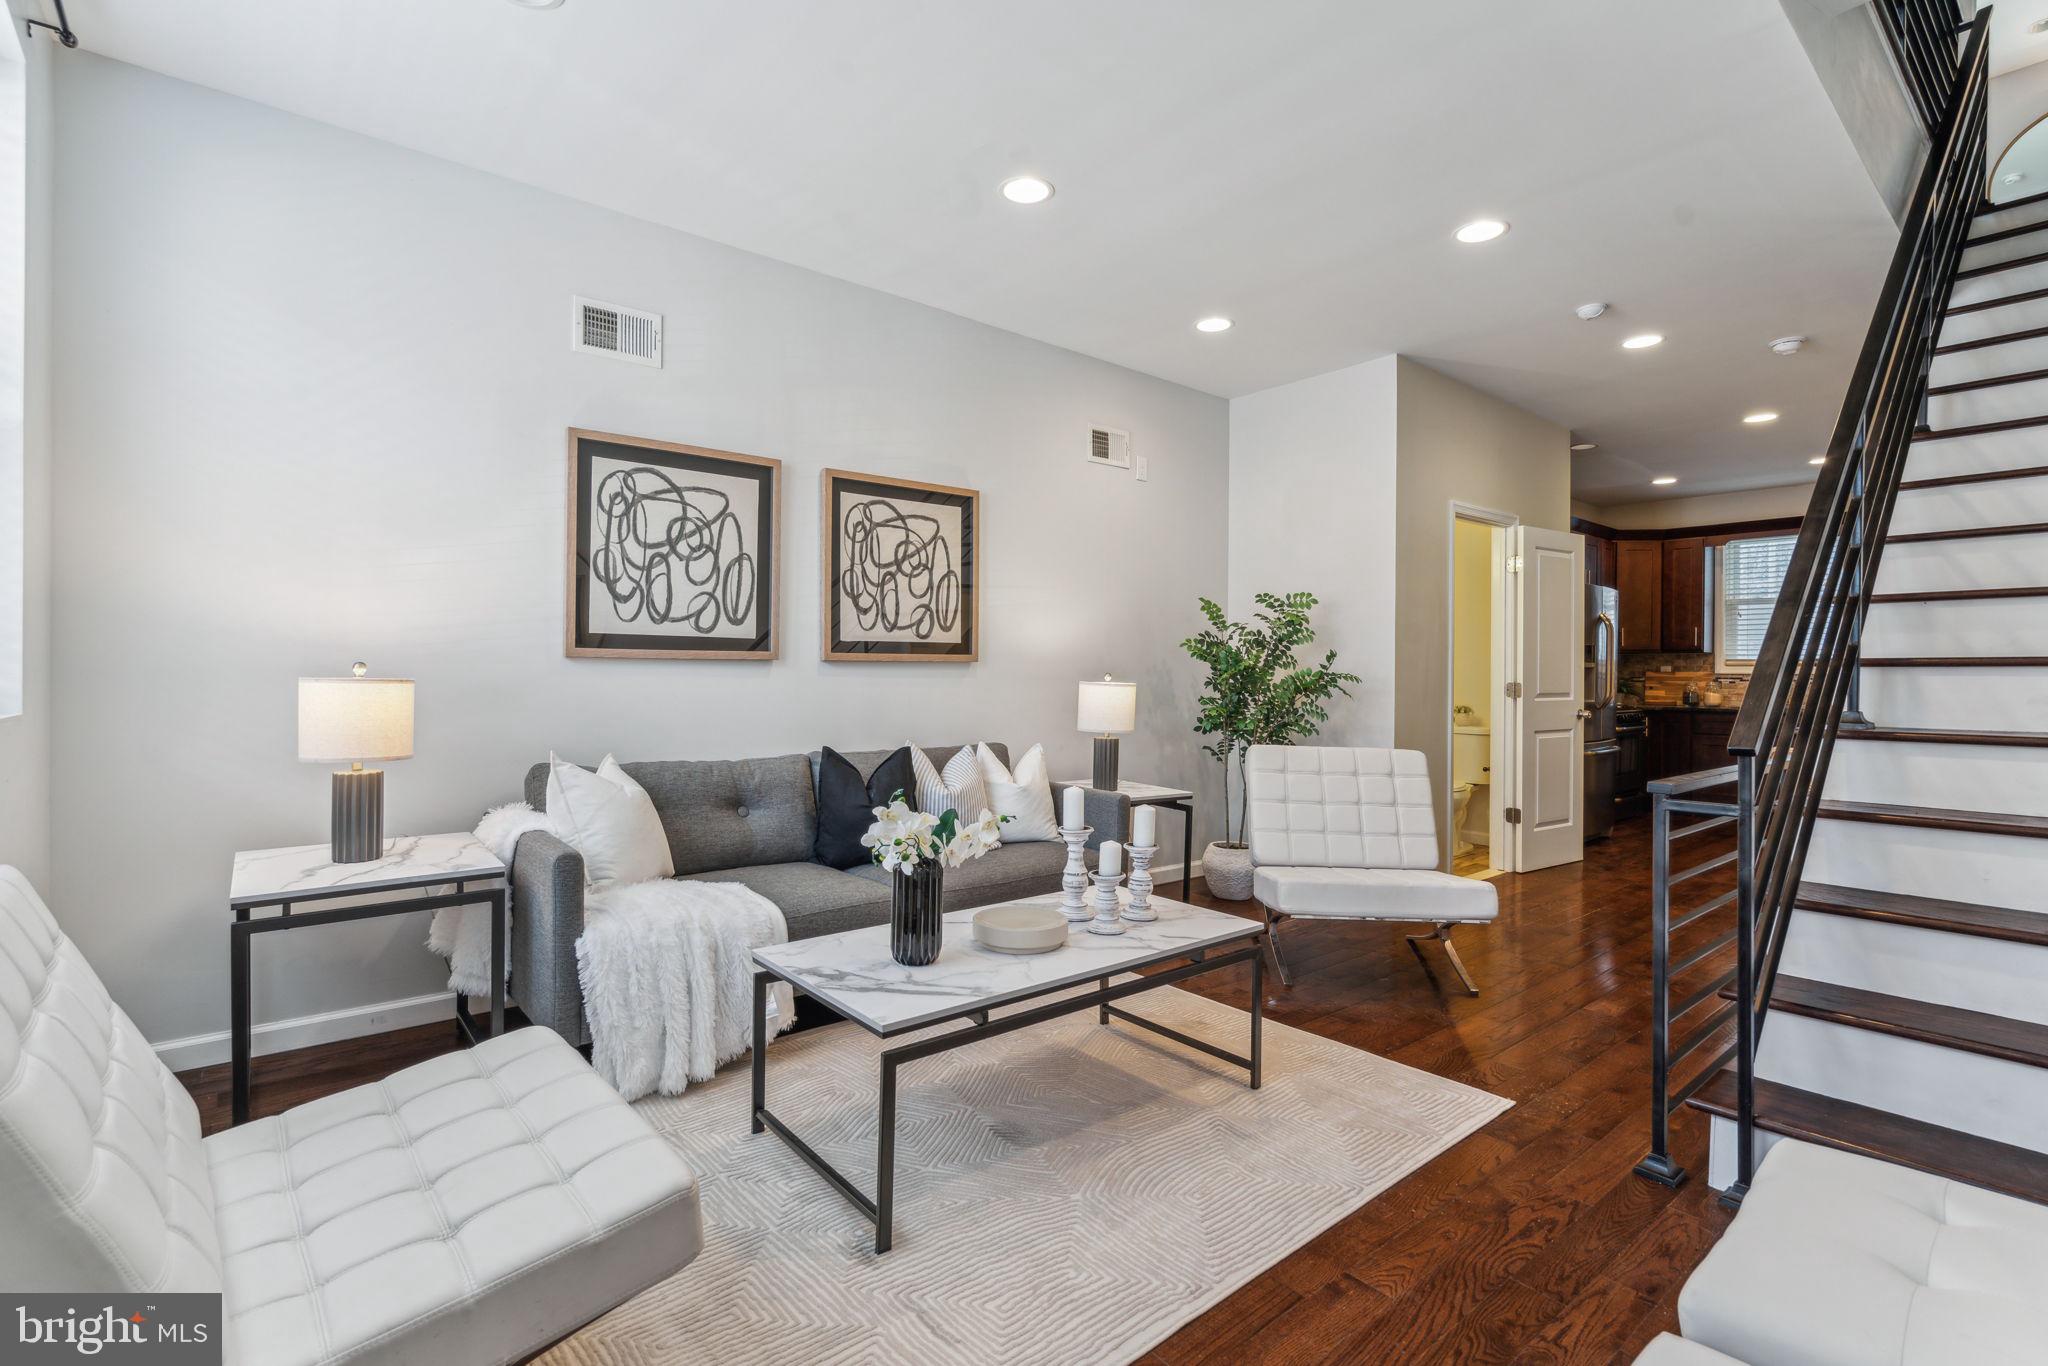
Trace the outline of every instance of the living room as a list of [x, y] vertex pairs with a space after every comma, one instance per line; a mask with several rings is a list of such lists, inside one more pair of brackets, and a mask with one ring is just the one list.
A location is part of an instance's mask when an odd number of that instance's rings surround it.
[[[157, 1316], [216, 1361], [1144, 1361], [1811, 1360], [1809, 1337], [1715, 1339], [1704, 1306], [1741, 1195], [1809, 1141], [1744, 1100], [1702, 1115], [1683, 1079], [1725, 1044], [1732, 1087], [1791, 1081], [1793, 1026], [1742, 1036], [1743, 999], [1694, 1040], [1685, 966], [1728, 974], [1706, 1008], [1777, 975], [1773, 799], [1810, 826], [1824, 795], [1795, 738], [1905, 695], [1775, 681], [1852, 647], [1793, 618], [1838, 589], [1820, 538], [1932, 537], [1908, 422], [1848, 424], [1915, 237], [1979, 211], [1969, 155], [2018, 176], [2048, 63], [2009, 13], [1917, 76], [1918, 32], [1874, 5], [1751, 0], [1684, 17], [1603, 0], [1458, 14], [1225, 6], [662, 6], [650, 0], [382, 0], [336, 9], [215, 0], [11, 0], [0, 83], [0, 367], [0, 1078], [0, 1282], [29, 1352]], [[1762, 768], [1729, 806], [1725, 906], [1761, 918], [1694, 953], [1672, 885], [1674, 838], [1749, 754]], [[1629, 696], [1689, 744], [1621, 794], [1595, 762]], [[2036, 575], [1981, 529], [1927, 591], [2018, 595]], [[1453, 544], [1480, 526], [1478, 671], [1462, 668]], [[1988, 518], [2040, 460], [1986, 456], [1952, 510]], [[1918, 747], [1976, 745], [1947, 713], [1895, 738], [1912, 781], [1935, 785]], [[2025, 715], [2040, 651], [2018, 645], [1992, 696]], [[1913, 396], [1998, 382], [1912, 356]], [[1989, 648], [1976, 639], [1885, 652], [1923, 667]], [[1751, 893], [1733, 872], [1748, 821], [1764, 832]], [[2030, 1151], [2006, 1129], [1945, 1113], [1922, 1119]], [[1812, 932], [1794, 928], [1788, 975], [1820, 976]], [[1557, 72], [1596, 58], [1600, 78], [1558, 93]]]

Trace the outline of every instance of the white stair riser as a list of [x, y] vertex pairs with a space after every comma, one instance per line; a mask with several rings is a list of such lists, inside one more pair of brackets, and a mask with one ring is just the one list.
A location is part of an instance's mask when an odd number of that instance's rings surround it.
[[1974, 219], [1969, 231], [1971, 238], [1980, 238], [2018, 227], [2048, 222], [2048, 201], [2001, 209], [1982, 214]]
[[1900, 492], [1888, 530], [1895, 535], [1929, 531], [1962, 529], [2003, 525], [2048, 523], [2048, 475], [1973, 484], [1953, 485]]
[[[2048, 325], [2048, 297], [2030, 299], [2022, 297], [2013, 302], [1994, 307], [1949, 314], [1944, 318], [1939, 339], [1939, 345], [1948, 345], [2003, 335]], [[1998, 294], [1999, 299], [2014, 297], [2006, 294]]]
[[[1863, 628], [1862, 651], [1869, 658], [1930, 657], [2048, 656], [2048, 598], [1966, 600], [1928, 603], [1873, 603]], [[2039, 728], [2048, 728], [2048, 716], [2036, 718]]]
[[[1711, 1115], [1710, 1152], [1707, 1179], [1710, 1189], [1725, 1190], [1735, 1182], [1739, 1168], [1737, 1153], [1737, 1130], [1734, 1121]], [[1759, 1165], [1770, 1148], [1785, 1137], [1758, 1129], [1754, 1136], [1754, 1161]]]
[[[2048, 231], [2037, 230], [1998, 240], [1966, 246], [1959, 269], [1965, 271], [2039, 255], [2048, 254]], [[1978, 228], [1973, 233], [1973, 237], [1980, 238], [1989, 234], [1989, 230]]]
[[2048, 378], [2021, 383], [1996, 385], [1949, 394], [1929, 394], [1927, 424], [1938, 431], [2008, 420], [2048, 416]]
[[[1860, 697], [1865, 716], [1880, 724], [1905, 727], [2035, 729], [2048, 729], [2048, 679], [2048, 668], [2020, 667], [1940, 667], [1872, 668], [1861, 670]], [[2048, 598], [2036, 600], [2048, 611]], [[1845, 745], [1838, 741], [1836, 757]]]
[[1771, 1011], [1764, 1024], [1756, 1069], [1760, 1078], [2039, 1151], [2048, 1150], [2048, 1070], [1863, 1029]]
[[[1820, 818], [1815, 824], [1803, 873], [1803, 880], [1996, 906], [2028, 907], [2041, 906], [2044, 886], [2048, 886], [2048, 840]], [[1912, 802], [1913, 793], [1896, 793], [1894, 802]]]
[[[1899, 803], [2010, 814], [2048, 816], [2048, 748], [2038, 748], [1842, 739], [1835, 743], [1824, 788], [1826, 799], [1856, 802]], [[2048, 875], [2048, 841], [2040, 841], [2038, 854]], [[2023, 904], [2042, 905], [2039, 897]], [[1979, 725], [1996, 724], [1986, 717]]]
[[1874, 592], [1889, 593], [2004, 587], [2038, 586], [2048, 570], [2048, 534], [2036, 533], [1885, 545], [1879, 564]]
[[2048, 465], [2048, 425], [1941, 439], [1917, 439], [1911, 444], [1903, 479], [1913, 480], [2026, 468]]
[[1929, 384], [1936, 387], [1956, 383], [2048, 369], [2048, 335], [1949, 352], [1936, 353], [1930, 366]]
[[1953, 286], [1949, 302], [1951, 307], [2010, 297], [2048, 287], [2048, 261], [2023, 267], [2017, 267], [1969, 279], [1958, 279]]
[[2048, 1024], [2048, 948], [1801, 910], [1796, 912], [1788, 931], [1780, 973], [1917, 1000]]

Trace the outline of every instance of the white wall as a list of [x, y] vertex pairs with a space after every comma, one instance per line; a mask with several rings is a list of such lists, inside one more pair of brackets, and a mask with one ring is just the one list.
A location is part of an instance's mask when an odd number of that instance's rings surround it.
[[[1988, 86], [1986, 120], [1987, 182], [1992, 183], [1998, 162], [2013, 141], [2048, 111], [2048, 62], [2037, 62], [1991, 79]], [[2027, 185], [2023, 183], [1997, 198], [2016, 198], [2048, 190], [2048, 185]]]
[[[1212, 772], [1188, 734], [1197, 673], [1176, 647], [1197, 626], [1196, 595], [1224, 596], [1228, 422], [1223, 401], [906, 302], [85, 54], [69, 54], [60, 80], [55, 522], [57, 891], [73, 934], [151, 1039], [204, 1034], [228, 1023], [226, 879], [232, 850], [324, 840], [327, 772], [294, 762], [293, 679], [366, 659], [374, 670], [418, 679], [417, 757], [388, 772], [388, 829], [465, 829], [553, 747], [576, 757], [714, 757], [987, 738], [1048, 744], [1064, 777], [1086, 771], [1086, 740], [1075, 731], [1075, 681], [1109, 671], [1140, 683], [1140, 731], [1124, 743], [1128, 776], [1201, 785], [1205, 816], [1220, 824]], [[563, 654], [565, 428], [584, 426], [778, 457], [784, 461], [782, 659], [774, 664], [565, 660]], [[979, 488], [984, 526], [982, 661], [974, 665], [827, 665], [818, 661], [818, 470], [829, 465]], [[258, 948], [258, 1020], [429, 993], [446, 980], [420, 946], [424, 924], [396, 921], [272, 936]], [[576, 292], [665, 313], [667, 368], [656, 371], [568, 351], [567, 311]], [[1083, 465], [1089, 424], [1127, 428], [1150, 461], [1150, 483]]]
[[1234, 618], [1250, 615], [1255, 592], [1311, 591], [1317, 595], [1315, 651], [1337, 649], [1337, 665], [1364, 680], [1332, 704], [1322, 738], [1326, 743], [1385, 746], [1392, 741], [1394, 712], [1394, 618], [1395, 356], [1385, 356], [1353, 367], [1238, 398], [1230, 403], [1230, 475], [1229, 610]]
[[[43, 39], [26, 44], [26, 62], [15, 59], [10, 38], [0, 37], [11, 48], [0, 60], [0, 117], [27, 120], [26, 204], [17, 193], [4, 196], [0, 233], [23, 232], [27, 254], [27, 276], [0, 282], [0, 323], [10, 334], [0, 407], [0, 574], [0, 629], [21, 643], [19, 658], [0, 663], [20, 684], [0, 707], [0, 863], [16, 864], [46, 893], [50, 887], [50, 762], [51, 728], [49, 351], [51, 131], [49, 65], [55, 44]], [[21, 186], [22, 167], [0, 167], [0, 181]], [[16, 129], [0, 133], [0, 146], [22, 145]], [[20, 634], [7, 617], [17, 614]]]
[[1781, 0], [1782, 7], [1869, 175], [1895, 220], [1902, 220], [1915, 181], [1928, 153], [1928, 142], [1871, 6], [1860, 0]]
[[1786, 517], [1804, 517], [1815, 486], [1810, 482], [1734, 492], [1661, 499], [1602, 508], [1574, 506], [1573, 513], [1618, 530], [1660, 530]]

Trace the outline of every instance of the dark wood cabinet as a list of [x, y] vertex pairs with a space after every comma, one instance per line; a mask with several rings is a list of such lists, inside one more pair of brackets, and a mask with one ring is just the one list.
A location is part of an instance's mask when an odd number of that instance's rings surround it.
[[1661, 649], [1670, 652], [1711, 652], [1713, 648], [1708, 588], [1711, 553], [1703, 538], [1691, 537], [1661, 541]]
[[1588, 583], [1609, 588], [1617, 586], [1615, 541], [1604, 537], [1587, 535], [1585, 539]]
[[1727, 748], [1735, 714], [1727, 711], [1700, 711], [1674, 708], [1647, 711], [1647, 776], [1652, 780], [1725, 767], [1732, 762]]
[[1734, 716], [1730, 712], [1703, 712], [1690, 714], [1690, 742], [1687, 772], [1698, 772], [1727, 766], [1732, 762], [1728, 747]]
[[1620, 615], [1620, 648], [1624, 650], [1657, 650], [1662, 645], [1662, 542], [1651, 540], [1619, 540], [1614, 543]]

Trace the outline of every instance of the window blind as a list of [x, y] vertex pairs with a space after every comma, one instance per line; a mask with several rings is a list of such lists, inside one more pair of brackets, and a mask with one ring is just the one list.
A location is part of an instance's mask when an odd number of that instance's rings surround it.
[[1721, 575], [1720, 592], [1723, 659], [1753, 664], [1760, 653], [1797, 539], [1795, 535], [1729, 541], [1720, 550]]

